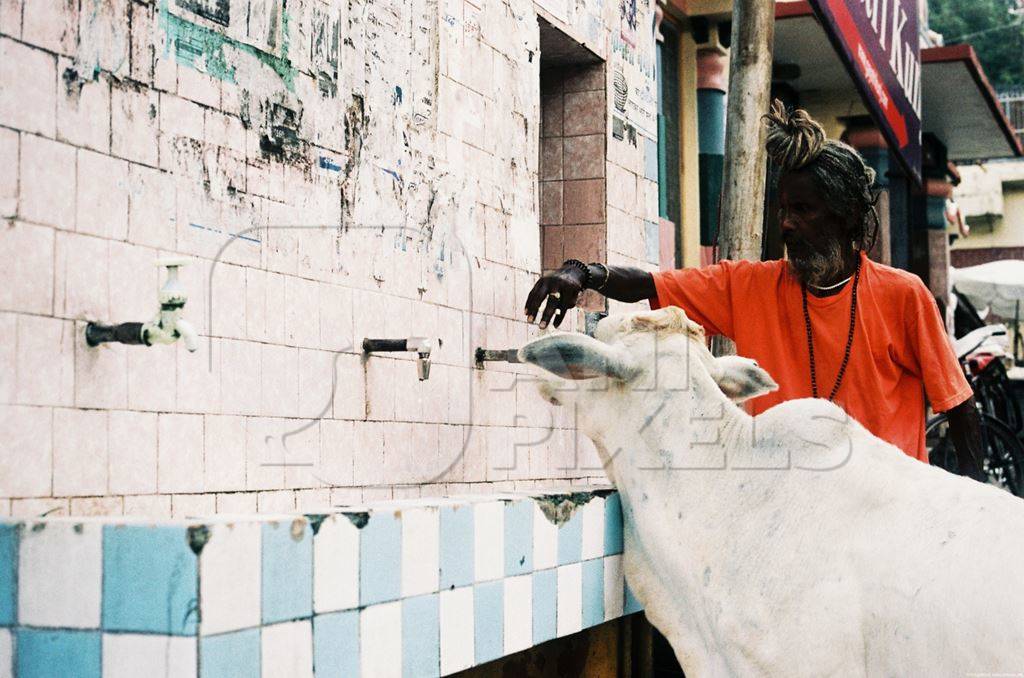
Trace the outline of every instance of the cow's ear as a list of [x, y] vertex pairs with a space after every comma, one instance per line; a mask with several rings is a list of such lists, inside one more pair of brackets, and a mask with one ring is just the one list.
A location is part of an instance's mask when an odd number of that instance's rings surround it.
[[741, 402], [777, 390], [778, 386], [771, 376], [753, 360], [739, 356], [724, 356], [716, 358], [713, 362], [711, 371], [712, 376], [725, 395], [735, 402]]
[[562, 378], [576, 380], [606, 376], [623, 381], [630, 379], [638, 373], [638, 368], [627, 352], [619, 346], [608, 345], [584, 334], [566, 333], [549, 335], [529, 342], [518, 351], [519, 361], [536, 365]]

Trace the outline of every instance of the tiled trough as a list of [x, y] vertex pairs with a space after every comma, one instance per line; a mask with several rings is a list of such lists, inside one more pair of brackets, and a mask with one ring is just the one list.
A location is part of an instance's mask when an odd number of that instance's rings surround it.
[[619, 496], [609, 490], [562, 495], [485, 497], [384, 503], [325, 515], [217, 516], [207, 520], [151, 522], [121, 518], [53, 518], [0, 523], [0, 675], [97, 677], [158, 676], [218, 678], [225, 676], [433, 676], [449, 674], [639, 610], [625, 585], [622, 570], [622, 529]]

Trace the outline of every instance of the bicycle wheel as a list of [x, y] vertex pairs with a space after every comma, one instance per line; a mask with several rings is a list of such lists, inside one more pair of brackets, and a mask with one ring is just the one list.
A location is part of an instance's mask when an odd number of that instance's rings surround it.
[[997, 361], [993, 361], [977, 379], [975, 385], [976, 399], [982, 406], [984, 412], [999, 420], [1015, 433], [1024, 432], [1024, 423], [1022, 419], [1020, 405], [1017, 399], [1003, 365]]
[[[981, 413], [980, 430], [982, 439], [983, 461], [983, 469], [991, 483], [1008, 491], [1017, 496], [1024, 496], [1024, 447], [1013, 432], [1004, 423], [989, 415]], [[930, 419], [926, 426], [926, 444], [929, 454], [929, 462], [952, 473], [958, 473], [958, 464], [955, 448], [948, 430], [948, 418], [944, 413]]]

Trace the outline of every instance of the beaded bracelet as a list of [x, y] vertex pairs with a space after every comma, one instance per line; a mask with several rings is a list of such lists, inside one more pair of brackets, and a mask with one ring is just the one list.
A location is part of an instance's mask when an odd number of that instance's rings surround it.
[[604, 288], [608, 281], [610, 276], [610, 272], [608, 268], [605, 264], [598, 262], [594, 262], [592, 265], [600, 267], [603, 271], [604, 275], [599, 286], [592, 288], [596, 291], [600, 292]]
[[580, 270], [584, 273], [584, 279], [582, 287], [587, 290], [591, 281], [591, 276], [589, 268], [585, 263], [577, 259], [568, 259], [563, 262], [562, 267], [571, 266]]

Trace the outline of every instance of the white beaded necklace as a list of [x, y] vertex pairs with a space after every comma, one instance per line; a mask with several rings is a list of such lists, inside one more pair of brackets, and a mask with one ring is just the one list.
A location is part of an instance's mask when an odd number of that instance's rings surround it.
[[830, 290], [835, 289], [844, 285], [854, 277], [851, 274], [851, 276], [841, 281], [829, 286], [819, 286], [812, 284], [808, 283], [808, 286], [819, 290], [826, 291]]

